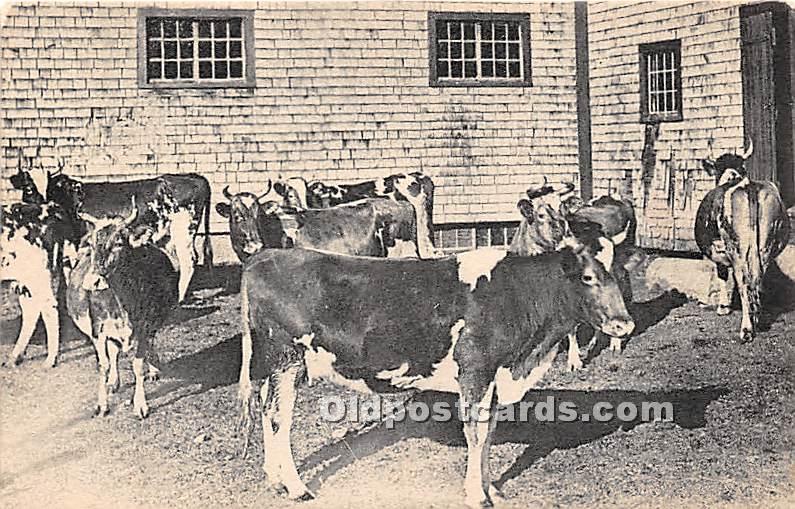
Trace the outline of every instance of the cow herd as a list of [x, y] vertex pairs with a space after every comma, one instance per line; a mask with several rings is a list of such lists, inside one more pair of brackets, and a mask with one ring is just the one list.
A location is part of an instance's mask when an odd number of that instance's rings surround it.
[[[353, 184], [333, 185], [301, 178], [279, 179], [263, 189], [232, 194], [227, 187], [215, 210], [228, 221], [232, 247], [243, 264], [241, 283], [242, 358], [239, 385], [242, 421], [248, 430], [256, 407], [261, 413], [265, 471], [269, 485], [297, 500], [313, 498], [295, 467], [290, 439], [296, 390], [301, 383], [322, 379], [366, 393], [431, 390], [455, 393], [476, 418], [463, 417], [468, 456], [464, 488], [467, 506], [488, 507], [499, 493], [489, 479], [488, 457], [497, 406], [518, 402], [546, 373], [566, 338], [569, 370], [584, 365], [576, 334], [582, 326], [595, 331], [589, 349], [605, 335], [616, 353], [636, 326], [625, 305], [633, 300], [630, 274], [644, 257], [634, 246], [636, 219], [631, 203], [613, 195], [584, 202], [574, 195], [572, 184], [542, 184], [531, 187], [517, 204], [520, 224], [507, 248], [483, 248], [446, 256], [433, 245], [433, 181], [423, 173], [409, 173]], [[151, 338], [184, 298], [198, 258], [193, 244], [202, 219], [209, 234], [210, 185], [200, 174], [164, 175], [150, 179], [116, 183], [83, 183], [59, 171], [54, 174], [20, 170], [10, 180], [22, 193], [22, 202], [2, 206], [2, 279], [11, 281], [22, 310], [22, 326], [8, 363], [19, 364], [40, 317], [47, 336], [47, 365], [56, 365], [59, 346], [59, 310], [63, 309], [95, 346], [99, 370], [96, 413], [109, 413], [108, 392], [119, 388], [118, 353], [133, 351], [134, 413], [143, 419], [149, 413], [143, 381], [158, 374]], [[694, 235], [703, 254], [715, 262], [722, 295], [717, 313], [727, 314], [735, 280], [742, 307], [741, 340], [750, 340], [757, 331], [762, 278], [769, 263], [781, 252], [789, 237], [789, 222], [775, 184], [750, 180], [744, 167], [750, 149], [704, 160], [704, 167], [716, 177], [716, 185], [699, 206]], [[254, 361], [264, 369], [258, 393], [251, 378]], [[211, 271], [213, 254], [208, 235], [204, 243], [204, 263]]]

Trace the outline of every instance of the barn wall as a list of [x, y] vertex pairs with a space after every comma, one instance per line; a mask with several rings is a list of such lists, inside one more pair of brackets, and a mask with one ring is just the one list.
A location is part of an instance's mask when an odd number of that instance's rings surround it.
[[[633, 197], [640, 221], [639, 240], [645, 246], [668, 249], [693, 249], [693, 221], [699, 202], [715, 182], [702, 168], [700, 160], [707, 154], [708, 140], [714, 139], [715, 155], [735, 150], [743, 144], [742, 78], [740, 68], [740, 31], [739, 4], [716, 2], [687, 3], [643, 2], [606, 2], [589, 5], [589, 26], [594, 186], [594, 195], [605, 194], [611, 189]], [[662, 41], [681, 38], [683, 103], [683, 122], [661, 122], [658, 130], [646, 128], [640, 121], [639, 44]]]
[[[577, 144], [574, 39], [574, 8], [572, 3], [457, 3], [333, 2], [231, 3], [228, 8], [255, 8], [256, 89], [197, 90], [147, 90], [139, 88], [136, 79], [136, 15], [138, 7], [203, 8], [218, 4], [178, 2], [67, 2], [7, 5], [2, 36], [3, 121], [6, 134], [2, 147], [3, 190], [7, 197], [16, 197], [5, 178], [18, 167], [18, 150], [46, 168], [55, 170], [59, 156], [66, 161], [66, 171], [88, 180], [128, 179], [168, 172], [198, 172], [212, 181], [215, 203], [222, 188], [257, 190], [278, 173], [340, 182], [421, 169], [433, 176], [437, 185], [435, 223], [516, 220], [515, 204], [528, 184], [543, 173], [555, 181], [577, 181]], [[427, 12], [431, 10], [490, 12], [530, 12], [533, 87], [431, 88], [428, 83]], [[223, 219], [213, 216], [216, 232], [225, 230]]]

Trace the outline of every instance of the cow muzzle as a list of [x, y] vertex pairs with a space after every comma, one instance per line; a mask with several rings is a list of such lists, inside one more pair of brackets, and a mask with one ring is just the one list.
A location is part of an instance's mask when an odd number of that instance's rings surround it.
[[631, 319], [613, 319], [603, 324], [601, 328], [606, 335], [613, 337], [624, 337], [629, 335], [635, 330], [635, 322]]
[[90, 272], [85, 277], [82, 285], [84, 290], [89, 291], [97, 291], [104, 290], [108, 289], [108, 284], [106, 279], [102, 276], [94, 272]]

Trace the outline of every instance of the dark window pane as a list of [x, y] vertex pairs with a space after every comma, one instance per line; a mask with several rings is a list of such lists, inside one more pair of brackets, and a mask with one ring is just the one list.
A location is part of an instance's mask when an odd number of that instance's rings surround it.
[[519, 57], [520, 51], [520, 47], [518, 43], [509, 43], [508, 46], [508, 54], [509, 58], [514, 59], [518, 59]]
[[673, 92], [669, 92], [668, 95], [668, 111], [676, 111], [677, 109], [675, 102], [675, 93]]
[[169, 59], [173, 59], [177, 58], [177, 45], [176, 41], [164, 41], [164, 52], [165, 58]]
[[519, 62], [510, 62], [508, 66], [509, 72], [509, 77], [518, 78], [521, 76], [520, 67]]
[[229, 78], [243, 78], [243, 65], [242, 61], [231, 61], [229, 64]]
[[147, 18], [146, 25], [146, 32], [147, 38], [161, 37], [161, 23], [160, 18]]
[[212, 42], [208, 41], [199, 41], [199, 58], [210, 58], [212, 55]]
[[517, 229], [516, 227], [509, 227], [508, 230], [506, 240], [506, 244], [510, 244], [512, 241], [514, 236], [515, 236]]
[[159, 61], [148, 62], [147, 69], [147, 78], [151, 80], [152, 79], [157, 79], [161, 78], [161, 62]]
[[495, 62], [495, 77], [497, 77], [502, 78], [507, 76], [507, 71], [505, 62], [504, 62], [499, 61]]
[[436, 33], [438, 39], [447, 39], [447, 22], [443, 20], [436, 20]]
[[449, 77], [449, 66], [447, 62], [438, 62], [437, 65], [437, 73], [438, 77], [443, 77], [441, 78]]
[[178, 71], [177, 66], [177, 62], [166, 61], [164, 65], [164, 77], [167, 79], [176, 79]]
[[224, 21], [213, 21], [214, 29], [214, 37], [219, 38], [225, 38], [227, 35], [227, 23]]
[[474, 40], [475, 38], [475, 25], [472, 23], [466, 23], [464, 26], [464, 39], [469, 40]]
[[461, 39], [461, 23], [459, 22], [450, 22], [449, 28], [450, 30], [450, 38], [453, 39]]
[[147, 54], [149, 58], [159, 58], [162, 56], [161, 51], [161, 44], [159, 40], [154, 41], [148, 41], [147, 46]]
[[215, 58], [220, 59], [222, 59], [226, 57], [226, 43], [224, 42], [215, 42], [214, 45], [214, 54]]
[[673, 73], [666, 73], [666, 81], [665, 79], [666, 85], [666, 89], [671, 91], [674, 87], [673, 80]]
[[242, 22], [241, 18], [232, 18], [229, 23], [229, 36], [233, 38], [240, 38], [242, 33], [242, 27], [241, 29]]
[[456, 59], [460, 59], [461, 57], [462, 46], [461, 43], [450, 43], [450, 58]]
[[491, 40], [493, 35], [492, 26], [494, 25], [490, 22], [485, 22], [481, 24], [481, 40]]
[[447, 43], [445, 42], [439, 42], [438, 45], [437, 54], [437, 58], [448, 58], [449, 56], [449, 47]]
[[172, 38], [176, 37], [176, 19], [165, 19], [163, 22], [163, 36], [167, 38]]
[[180, 62], [179, 66], [180, 78], [193, 78], [193, 61], [189, 60]]
[[224, 79], [228, 77], [228, 67], [226, 62], [215, 62], [215, 78], [220, 79]]
[[519, 25], [517, 24], [509, 24], [508, 33], [508, 39], [510, 40], [514, 40], [514, 41], [519, 39]]
[[497, 59], [505, 59], [507, 51], [506, 44], [502, 43], [496, 43], [495, 46], [495, 55]]
[[489, 42], [490, 43], [481, 43], [481, 57], [485, 59], [488, 59], [493, 58], [493, 44]]
[[192, 30], [193, 25], [192, 20], [188, 19], [180, 19], [178, 25], [178, 32], [180, 38], [192, 38], [193, 34], [193, 28]]
[[198, 30], [200, 38], [210, 38], [211, 34], [210, 21], [206, 20], [201, 20], [198, 24]]
[[484, 78], [494, 77], [494, 66], [493, 62], [489, 61], [486, 61], [482, 62], [482, 74]]
[[465, 78], [473, 78], [477, 77], [477, 66], [475, 61], [466, 61], [465, 64]]
[[200, 61], [199, 66], [199, 78], [212, 78], [212, 61]]
[[658, 74], [657, 77], [657, 90], [661, 91], [665, 90], [664, 78], [664, 74]]
[[473, 238], [471, 229], [459, 229], [457, 232], [457, 243], [458, 247], [472, 247], [473, 243]]
[[462, 63], [459, 61], [454, 61], [449, 65], [451, 65], [450, 76], [452, 78], [461, 78], [462, 76]]
[[505, 245], [505, 240], [504, 229], [501, 227], [491, 227], [491, 241], [492, 245]]
[[482, 247], [489, 246], [489, 232], [488, 228], [484, 227], [478, 227], [476, 230], [476, 247]]
[[497, 40], [505, 40], [506, 36], [506, 32], [505, 25], [504, 23], [499, 23], [494, 25], [494, 39]]
[[464, 54], [465, 58], [469, 59], [471, 58], [475, 58], [475, 43], [464, 43]]
[[242, 43], [237, 41], [232, 41], [229, 45], [229, 56], [232, 58], [238, 58], [242, 56]]
[[188, 41], [186, 42], [180, 42], [180, 58], [184, 59], [187, 58], [192, 58], [193, 54], [193, 41]]

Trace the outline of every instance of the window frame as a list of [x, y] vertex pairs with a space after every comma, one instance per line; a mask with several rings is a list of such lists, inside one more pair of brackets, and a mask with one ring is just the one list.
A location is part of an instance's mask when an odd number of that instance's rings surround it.
[[[649, 43], [639, 44], [638, 48], [639, 54], [640, 92], [640, 119], [641, 123], [676, 122], [684, 120], [683, 110], [682, 66], [681, 39], [676, 39]], [[674, 52], [678, 71], [675, 73], [673, 85], [678, 92], [675, 96], [676, 112], [650, 113], [648, 97], [649, 92], [648, 71], [648, 57], [653, 54], [668, 51]]]
[[[224, 9], [177, 9], [155, 8], [138, 8], [137, 13], [137, 67], [138, 87], [146, 89], [208, 89], [231, 88], [256, 88], [255, 50], [254, 41], [254, 10]], [[190, 18], [216, 20], [227, 20], [231, 18], [241, 18], [242, 22], [241, 32], [243, 45], [244, 59], [244, 76], [240, 78], [232, 78], [202, 81], [169, 81], [149, 82], [147, 74], [147, 40], [146, 25], [147, 19], [152, 17], [163, 18]]]
[[[428, 48], [429, 86], [438, 88], [451, 87], [528, 87], [532, 86], [532, 57], [531, 48], [530, 15], [526, 13], [505, 13], [438, 11], [429, 11], [427, 24], [428, 36]], [[521, 28], [521, 49], [523, 60], [520, 64], [523, 72], [523, 78], [507, 79], [483, 78], [439, 79], [437, 68], [438, 36], [436, 32], [436, 24], [439, 20], [446, 21], [479, 22], [518, 22]]]

